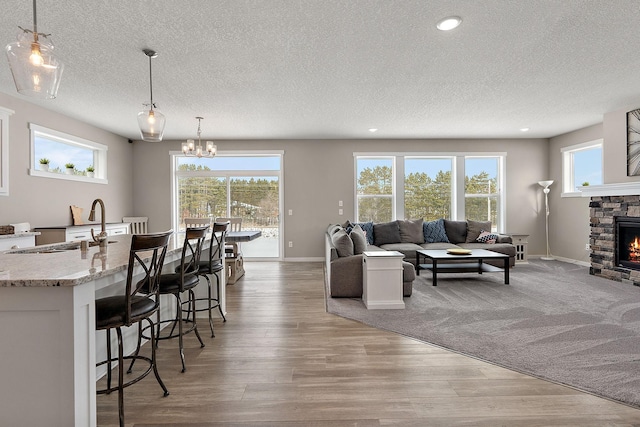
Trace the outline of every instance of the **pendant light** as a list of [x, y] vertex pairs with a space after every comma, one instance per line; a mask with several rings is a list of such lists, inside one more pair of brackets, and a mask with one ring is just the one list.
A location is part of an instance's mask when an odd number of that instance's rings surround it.
[[24, 95], [45, 99], [52, 99], [56, 98], [64, 65], [53, 53], [54, 48], [53, 44], [49, 38], [50, 34], [39, 33], [37, 25], [36, 0], [33, 0], [33, 30], [18, 27], [22, 31], [17, 34], [17, 41], [7, 45], [5, 49], [17, 91]]
[[201, 141], [201, 128], [200, 123], [203, 118], [201, 117], [195, 117], [198, 121], [197, 136], [198, 140], [198, 144], [196, 147], [194, 139], [190, 139], [183, 143], [182, 144], [182, 152], [187, 156], [195, 156], [199, 158], [204, 157], [215, 157], [218, 148], [214, 145], [213, 141], [206, 141], [206, 147], [207, 148], [203, 149]]
[[156, 51], [149, 49], [142, 50], [149, 59], [149, 71], [150, 93], [150, 102], [147, 104], [142, 104], [146, 107], [138, 115], [138, 122], [142, 140], [150, 142], [158, 142], [162, 140], [165, 124], [165, 116], [158, 110], [153, 100], [152, 79], [152, 69], [151, 60], [158, 55]]

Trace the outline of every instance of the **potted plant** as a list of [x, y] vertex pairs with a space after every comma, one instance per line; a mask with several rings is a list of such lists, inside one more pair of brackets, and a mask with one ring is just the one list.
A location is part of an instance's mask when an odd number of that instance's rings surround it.
[[41, 158], [39, 161], [40, 165], [40, 169], [44, 171], [48, 171], [49, 169], [49, 163], [50, 163], [49, 159], [45, 158]]
[[91, 165], [86, 168], [87, 177], [89, 177], [93, 178], [94, 176], [95, 170], [93, 166]]
[[66, 174], [74, 174], [75, 166], [73, 163], [67, 163], [65, 164], [66, 170]]

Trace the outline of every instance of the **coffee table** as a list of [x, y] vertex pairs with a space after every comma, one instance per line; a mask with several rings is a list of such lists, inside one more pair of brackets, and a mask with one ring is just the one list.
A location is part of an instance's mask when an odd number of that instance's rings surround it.
[[[473, 249], [470, 254], [451, 254], [444, 250], [416, 250], [416, 272], [418, 276], [421, 270], [432, 270], [432, 285], [437, 287], [437, 273], [444, 273], [475, 272], [481, 274], [484, 272], [504, 272], [504, 283], [509, 285], [509, 255], [502, 254], [482, 249]], [[488, 259], [501, 259], [505, 262], [503, 268], [496, 267], [492, 265], [486, 264], [483, 261]], [[427, 259], [431, 261], [431, 265], [426, 263]]]

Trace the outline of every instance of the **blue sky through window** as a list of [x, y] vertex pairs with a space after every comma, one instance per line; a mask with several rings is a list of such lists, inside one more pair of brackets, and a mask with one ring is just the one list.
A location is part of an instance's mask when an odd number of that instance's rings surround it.
[[257, 170], [267, 170], [276, 171], [280, 170], [280, 156], [217, 156], [213, 158], [201, 158], [181, 156], [178, 159], [178, 165], [192, 164], [198, 166], [206, 166], [213, 170], [232, 170], [236, 171]]
[[65, 164], [72, 163], [75, 165], [75, 169], [81, 171], [87, 169], [85, 168], [94, 164], [94, 155], [93, 150], [86, 148], [66, 144], [38, 136], [35, 136], [35, 152], [34, 167], [37, 167], [41, 158], [46, 158], [50, 160], [49, 169], [59, 168], [65, 170]]
[[582, 186], [584, 182], [593, 185], [600, 185], [603, 183], [602, 178], [602, 147], [595, 148], [577, 151], [573, 153], [574, 157], [574, 186]]

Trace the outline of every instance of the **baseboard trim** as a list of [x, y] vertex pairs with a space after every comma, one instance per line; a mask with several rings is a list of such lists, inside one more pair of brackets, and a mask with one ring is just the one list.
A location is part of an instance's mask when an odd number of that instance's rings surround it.
[[291, 258], [293, 257], [288, 257], [283, 259], [284, 262], [323, 262], [325, 261], [324, 257], [299, 257]]
[[[591, 265], [589, 262], [576, 260], [568, 258], [553, 255], [553, 259], [559, 261], [578, 265], [586, 267], [590, 267]], [[540, 259], [544, 256], [547, 256], [545, 255], [529, 255], [530, 260], [531, 259]]]

